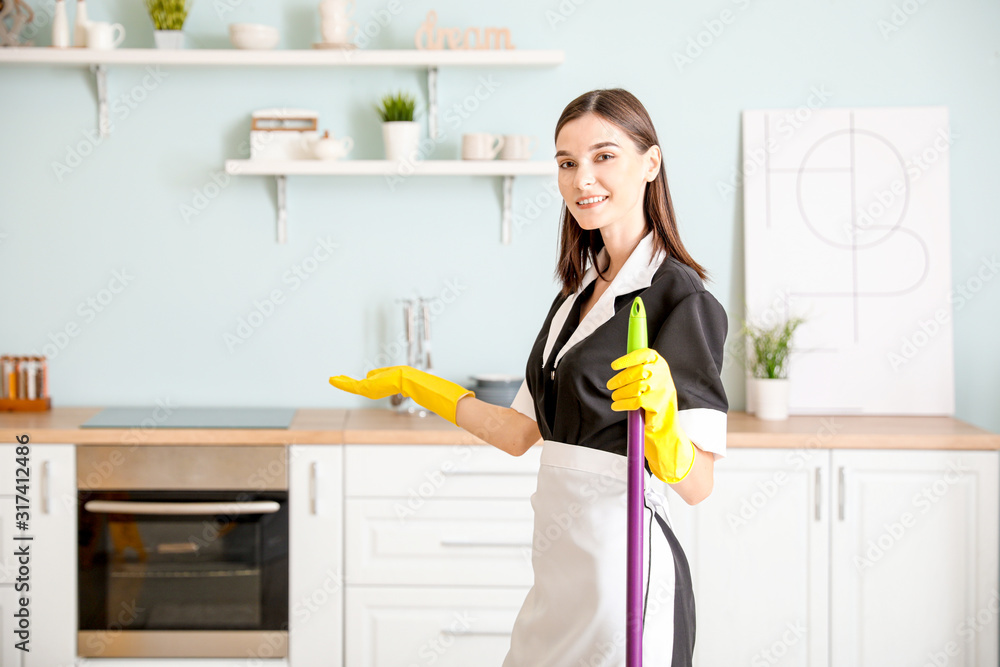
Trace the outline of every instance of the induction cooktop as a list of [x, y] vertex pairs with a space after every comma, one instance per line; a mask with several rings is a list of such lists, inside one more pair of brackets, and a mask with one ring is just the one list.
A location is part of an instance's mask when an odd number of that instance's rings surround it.
[[141, 406], [137, 407], [110, 407], [103, 410], [86, 422], [80, 428], [146, 428], [231, 429], [288, 429], [295, 413], [295, 408], [214, 407], [186, 407]]

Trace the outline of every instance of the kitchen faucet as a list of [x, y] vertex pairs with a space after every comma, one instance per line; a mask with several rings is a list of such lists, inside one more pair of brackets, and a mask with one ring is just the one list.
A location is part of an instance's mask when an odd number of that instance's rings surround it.
[[[407, 365], [427, 372], [432, 373], [430, 331], [430, 318], [429, 301], [419, 297], [406, 299], [397, 299], [397, 303], [403, 302], [404, 320], [404, 325], [407, 341]], [[409, 398], [400, 393], [390, 396], [390, 402], [399, 412], [403, 411], [423, 417], [427, 416], [428, 411], [417, 405]]]

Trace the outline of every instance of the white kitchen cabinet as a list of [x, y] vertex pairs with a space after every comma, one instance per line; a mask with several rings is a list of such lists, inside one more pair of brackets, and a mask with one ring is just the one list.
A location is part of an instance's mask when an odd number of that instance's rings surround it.
[[831, 666], [836, 667], [862, 667], [893, 664], [910, 665], [986, 666], [998, 664], [998, 545], [1000, 530], [998, 499], [998, 455], [994, 452], [938, 451], [833, 451], [831, 464], [836, 501], [832, 504]]
[[418, 510], [409, 510], [404, 499], [346, 499], [345, 516], [345, 562], [350, 584], [389, 584], [530, 586], [534, 578], [531, 563], [533, 523], [533, 511], [528, 497], [520, 499], [434, 499], [426, 501]]
[[666, 492], [673, 524], [691, 565], [697, 615], [695, 665], [702, 667], [725, 665], [779, 665], [813, 666], [825, 664], [827, 650], [829, 524], [828, 519], [828, 452], [818, 452], [809, 461], [789, 457], [787, 450], [730, 449], [726, 460], [716, 465], [714, 489], [708, 499], [692, 508], [671, 491]]
[[23, 667], [48, 667], [52, 665], [73, 665], [76, 653], [77, 601], [73, 592], [77, 590], [77, 474], [74, 444], [44, 444], [32, 446], [32, 465], [35, 482], [31, 487], [32, 524], [30, 532], [34, 533], [31, 582], [33, 611], [31, 652], [24, 656]]
[[1000, 538], [997, 452], [882, 450], [775, 450], [731, 449], [726, 459], [716, 465], [714, 490], [707, 500], [691, 508], [671, 492], [667, 493], [674, 525], [691, 564], [697, 613], [695, 664], [704, 667], [726, 664], [849, 667], [895, 664], [997, 665], [998, 549]]
[[[0, 657], [5, 665], [22, 665], [26, 667], [73, 664], [76, 652], [76, 479], [75, 450], [73, 445], [50, 444], [36, 445], [29, 442], [28, 530], [22, 534], [33, 536], [31, 540], [17, 541], [13, 537], [22, 533], [15, 527], [16, 515], [17, 444], [0, 445], [0, 582]], [[20, 597], [29, 598], [29, 653], [16, 649], [15, 622], [13, 614], [19, 610]], [[22, 545], [28, 545], [29, 553], [28, 591], [16, 591], [19, 563], [15, 551]]]
[[339, 445], [292, 445], [288, 447], [290, 559], [289, 604], [289, 664], [295, 667], [331, 667], [342, 664], [343, 646], [343, 612], [344, 574], [342, 562], [343, 542], [343, 447]]
[[[77, 534], [75, 449], [73, 445], [53, 444], [36, 445], [29, 442], [28, 529], [23, 534], [33, 536], [31, 540], [15, 540], [13, 536], [22, 534], [16, 527], [16, 507], [17, 445], [0, 445], [0, 554], [0, 614], [2, 614], [0, 648], [3, 664], [44, 667], [55, 665], [73, 665], [76, 653], [76, 542]], [[15, 648], [16, 641], [14, 613], [18, 611], [21, 596], [29, 600], [29, 652], [23, 652]], [[29, 552], [28, 591], [16, 591], [20, 566], [15, 550], [27, 544]]]
[[499, 666], [507, 653], [514, 621], [527, 593], [528, 588], [386, 587], [358, 587], [348, 587], [346, 605], [346, 634], [348, 638], [345, 664], [355, 667], [398, 667], [414, 665], [432, 665], [443, 667]]
[[345, 496], [360, 498], [401, 498], [405, 500], [403, 511], [419, 509], [426, 500], [444, 498], [528, 498], [535, 490], [542, 446], [533, 446], [521, 456], [515, 457], [491, 446], [477, 445], [417, 445], [409, 444], [375, 445], [345, 445], [345, 466], [350, 473], [345, 480]]
[[346, 589], [345, 664], [354, 667], [395, 667], [429, 664], [439, 666], [500, 665], [509, 648], [511, 629], [532, 582], [531, 545], [534, 518], [530, 498], [536, 487], [541, 447], [534, 447], [518, 458], [487, 445], [345, 445], [345, 553]]

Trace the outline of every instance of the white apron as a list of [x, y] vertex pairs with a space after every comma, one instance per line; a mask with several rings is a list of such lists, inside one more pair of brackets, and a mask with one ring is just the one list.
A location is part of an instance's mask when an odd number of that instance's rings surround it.
[[[537, 489], [530, 499], [535, 512], [532, 557], [535, 580], [514, 623], [510, 648], [502, 667], [625, 667], [627, 512], [626, 458], [614, 453], [548, 440], [543, 443]], [[670, 667], [675, 664], [689, 664], [694, 630], [693, 607], [687, 563], [678, 545], [678, 562], [670, 542], [678, 543], [664, 534], [670, 524], [664, 496], [650, 487], [648, 471], [645, 489], [643, 579], [645, 605], [643, 639], [643, 667]], [[675, 565], [682, 581], [676, 592], [688, 619], [675, 628]], [[691, 634], [678, 640], [686, 657], [673, 655], [676, 632]], [[664, 523], [655, 520], [654, 512]]]

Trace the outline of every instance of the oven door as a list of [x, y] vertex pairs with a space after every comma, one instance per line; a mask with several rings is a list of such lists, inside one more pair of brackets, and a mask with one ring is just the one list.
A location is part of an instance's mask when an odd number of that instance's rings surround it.
[[288, 595], [288, 491], [141, 491], [80, 491], [78, 501], [79, 656], [92, 657], [284, 657], [287, 653]]

